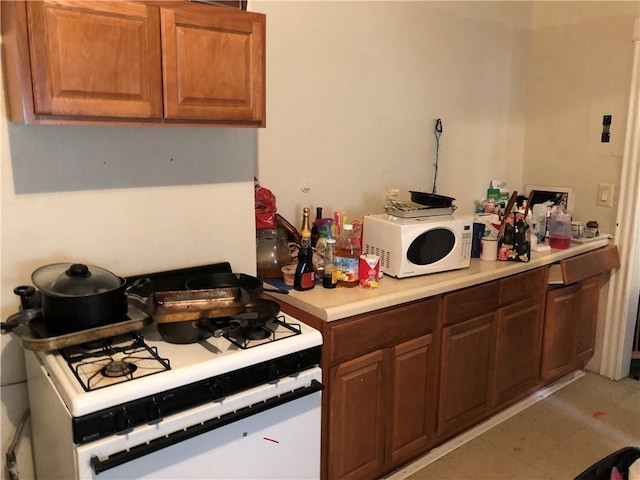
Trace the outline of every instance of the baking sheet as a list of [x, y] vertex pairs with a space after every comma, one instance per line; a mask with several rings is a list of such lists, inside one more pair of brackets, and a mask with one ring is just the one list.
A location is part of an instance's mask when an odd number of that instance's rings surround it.
[[47, 325], [41, 317], [37, 317], [31, 320], [26, 324], [21, 324], [14, 328], [11, 333], [17, 335], [25, 349], [39, 351], [49, 351], [98, 340], [139, 330], [152, 322], [152, 318], [135, 306], [134, 302], [129, 301], [128, 320], [90, 329], [59, 335], [51, 334]]

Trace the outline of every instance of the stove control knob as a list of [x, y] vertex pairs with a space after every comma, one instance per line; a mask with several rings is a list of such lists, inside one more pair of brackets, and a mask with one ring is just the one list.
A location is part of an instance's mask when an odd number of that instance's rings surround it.
[[267, 374], [269, 381], [272, 381], [277, 379], [280, 378], [280, 370], [278, 366], [275, 362], [270, 362], [268, 365], [267, 370]]
[[117, 413], [115, 417], [116, 432], [119, 434], [127, 433], [132, 430], [131, 425], [132, 423], [126, 408], [123, 408], [121, 412]]
[[214, 400], [215, 400], [223, 396], [224, 390], [222, 381], [215, 379], [209, 386], [210, 393], [213, 399]]
[[148, 423], [158, 423], [162, 419], [161, 416], [162, 414], [160, 406], [157, 400], [153, 398], [147, 407], [147, 413]]
[[296, 374], [302, 370], [301, 360], [298, 355], [292, 354], [286, 360], [286, 366], [287, 374], [292, 375]]

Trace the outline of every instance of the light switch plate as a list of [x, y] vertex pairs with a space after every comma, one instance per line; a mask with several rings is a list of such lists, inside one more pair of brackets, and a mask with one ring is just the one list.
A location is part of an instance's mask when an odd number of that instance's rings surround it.
[[597, 205], [601, 206], [613, 207], [614, 186], [609, 184], [598, 184], [598, 194]]

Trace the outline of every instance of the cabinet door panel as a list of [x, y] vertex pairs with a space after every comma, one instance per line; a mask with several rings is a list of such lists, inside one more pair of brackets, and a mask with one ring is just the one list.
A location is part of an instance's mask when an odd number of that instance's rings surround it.
[[370, 477], [382, 468], [384, 457], [383, 352], [379, 350], [345, 363], [331, 369], [329, 409], [329, 431], [331, 435], [328, 456], [328, 476], [332, 479], [358, 479]]
[[161, 118], [162, 113], [159, 16], [158, 9], [131, 2], [69, 1], [27, 2], [28, 21], [35, 114], [40, 115], [106, 117]]
[[577, 306], [578, 309], [577, 316], [578, 321], [576, 335], [577, 346], [576, 355], [576, 368], [583, 368], [584, 364], [593, 356], [594, 352], [597, 323], [600, 285], [600, 274], [579, 283], [579, 288]]
[[389, 444], [388, 453], [388, 462], [398, 464], [404, 460], [411, 458], [425, 449], [431, 440], [434, 428], [435, 399], [432, 394], [435, 393], [434, 348], [432, 333], [392, 348], [392, 383], [390, 403], [391, 407], [391, 414], [389, 432], [387, 436]]
[[[212, 118], [224, 121], [245, 121], [259, 124], [264, 121], [264, 88], [265, 62], [264, 55], [265, 27], [264, 16], [247, 12], [227, 10], [209, 6], [200, 8], [191, 4], [181, 8], [161, 9], [163, 40], [163, 56], [165, 119], [201, 119]], [[216, 15], [210, 14], [210, 8], [216, 8]], [[207, 14], [196, 14], [203, 9]]]
[[541, 369], [541, 378], [546, 381], [551, 381], [573, 371], [575, 363], [576, 339], [576, 315], [578, 287], [575, 283], [574, 285], [564, 287], [549, 291], [546, 298]]
[[441, 364], [440, 389], [438, 408], [438, 436], [447, 436], [456, 433], [483, 417], [489, 409], [491, 397], [491, 378], [493, 351], [494, 347], [495, 313], [491, 313], [443, 329]]
[[539, 380], [539, 369], [541, 353], [542, 331], [544, 315], [544, 298], [542, 294], [502, 308], [498, 311], [497, 328], [495, 377], [493, 400], [493, 406], [504, 403], [536, 387]]

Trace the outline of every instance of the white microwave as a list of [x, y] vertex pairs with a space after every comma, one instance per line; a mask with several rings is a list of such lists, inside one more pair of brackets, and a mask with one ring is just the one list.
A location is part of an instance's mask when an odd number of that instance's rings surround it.
[[363, 235], [362, 239], [363, 253], [370, 253], [380, 256], [380, 270], [390, 276], [400, 278], [440, 272], [470, 267], [473, 215], [461, 216], [448, 215], [412, 218], [401, 218], [385, 214], [366, 215], [363, 220]]

